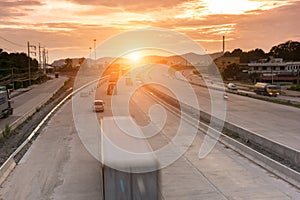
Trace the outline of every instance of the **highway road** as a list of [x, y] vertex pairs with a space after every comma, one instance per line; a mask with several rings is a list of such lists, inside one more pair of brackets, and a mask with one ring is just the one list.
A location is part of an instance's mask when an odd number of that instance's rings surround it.
[[[76, 200], [91, 199], [101, 199], [101, 174], [100, 163], [84, 147], [77, 133], [72, 116], [72, 109], [71, 102], [67, 102], [54, 116], [46, 126], [0, 189], [0, 195], [2, 199], [72, 199]], [[300, 194], [299, 190], [231, 150], [218, 143], [213, 151], [204, 159], [198, 159], [199, 148], [203, 140], [203, 134], [199, 133], [195, 135], [195, 139], [185, 154], [170, 165], [161, 170], [161, 183], [160, 181], [162, 199], [273, 199], [283, 200], [300, 199]], [[149, 123], [148, 110], [155, 102], [143, 93], [138, 92], [133, 95], [133, 100], [130, 105], [131, 115], [139, 125], [145, 125]], [[149, 141], [153, 149], [157, 149], [170, 142], [178, 127], [179, 117], [166, 110], [167, 120], [163, 130]], [[102, 98], [106, 101], [104, 113], [97, 114], [98, 119], [107, 116], [111, 116], [111, 102], [109, 96], [104, 95], [107, 84], [98, 89], [97, 98]], [[94, 114], [89, 99], [95, 94], [91, 93], [89, 97], [80, 97], [87, 100], [85, 111]], [[190, 135], [189, 131], [184, 134]], [[90, 136], [90, 132], [85, 133]]]
[[[221, 144], [217, 144], [211, 153], [203, 159], [198, 158], [199, 149], [204, 140], [204, 134], [199, 132], [190, 147], [184, 155], [177, 160], [171, 165], [162, 169], [161, 174], [161, 179], [162, 195], [164, 199], [252, 199], [296, 199], [300, 197], [299, 190], [284, 182], [260, 167]], [[168, 111], [168, 120], [160, 136], [157, 136], [149, 140], [152, 146], [157, 147], [170, 142], [178, 128], [178, 117]], [[135, 101], [137, 102], [142, 101], [139, 106], [145, 115], [148, 113], [148, 108], [155, 103], [150, 99], [141, 94], [136, 94]], [[147, 120], [147, 117], [139, 118], [140, 121]]]
[[72, 199], [76, 200], [83, 199], [98, 199], [101, 194], [100, 180], [101, 174], [100, 163], [89, 154], [82, 144], [75, 129], [71, 113], [72, 111], [71, 101], [61, 108], [49, 122], [16, 167], [2, 186], [0, 193], [2, 199], [26, 199], [30, 200], [35, 199]]
[[[239, 126], [282, 144], [300, 151], [300, 140], [299, 127], [300, 112], [298, 108], [283, 105], [246, 97], [228, 93], [229, 99], [226, 104], [226, 121]], [[197, 95], [201, 110], [210, 113], [211, 111], [211, 98], [208, 90], [203, 87], [192, 85]], [[152, 81], [158, 81], [167, 77], [159, 71], [152, 70], [149, 74], [148, 79]], [[177, 83], [179, 81], [172, 76], [167, 76], [170, 85]], [[169, 91], [165, 90], [163, 91], [167, 93]], [[197, 77], [193, 76], [193, 79]]]
[[[208, 82], [207, 85], [202, 78], [199, 78], [199, 76], [194, 74], [193, 71], [194, 70], [183, 70], [182, 73], [188, 80], [196, 84], [198, 84], [210, 86], [216, 86], [213, 84], [210, 83], [212, 82]], [[285, 95], [279, 95], [276, 97], [272, 97], [272, 99], [276, 99], [285, 101], [289, 101], [294, 102], [298, 104], [300, 103], [300, 98], [298, 97], [295, 94], [291, 96]], [[266, 97], [268, 96], [257, 95], [255, 92], [249, 91], [249, 88], [250, 87], [237, 85], [239, 90], [238, 91], [246, 94], [250, 94], [259, 97]], [[290, 91], [287, 93], [294, 93], [294, 91]], [[288, 90], [283, 90], [283, 92], [287, 91]]]
[[63, 86], [64, 82], [68, 79], [65, 77], [60, 77], [48, 81], [40, 85], [35, 85], [31, 86], [32, 88], [28, 91], [13, 98], [12, 97], [13, 102], [12, 107], [13, 105], [14, 110], [12, 115], [7, 118], [1, 119], [0, 122], [0, 130], [3, 130], [5, 125], [7, 124], [11, 124], [12, 123], [24, 115], [33, 110], [38, 106], [39, 106], [46, 102], [59, 88]]

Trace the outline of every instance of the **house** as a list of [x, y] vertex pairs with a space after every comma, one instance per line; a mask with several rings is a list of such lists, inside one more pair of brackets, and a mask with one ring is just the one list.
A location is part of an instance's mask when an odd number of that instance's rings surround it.
[[300, 66], [300, 62], [284, 62], [282, 58], [272, 58], [272, 57], [269, 59], [262, 59], [255, 62], [249, 63], [248, 64], [249, 71], [248, 72], [249, 74], [256, 75], [256, 79], [259, 81], [270, 82], [291, 82], [296, 83], [298, 78], [299, 78]]

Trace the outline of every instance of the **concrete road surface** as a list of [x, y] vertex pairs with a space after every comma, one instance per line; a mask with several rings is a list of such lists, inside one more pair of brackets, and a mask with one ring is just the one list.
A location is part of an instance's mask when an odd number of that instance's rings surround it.
[[62, 86], [67, 79], [67, 77], [60, 77], [48, 81], [42, 84], [38, 85], [34, 85], [31, 87], [33, 88], [28, 91], [20, 95], [13, 98], [12, 97], [13, 103], [12, 105], [14, 109], [13, 111], [13, 115], [9, 116], [8, 118], [0, 119], [0, 130], [3, 130], [6, 124], [10, 124], [17, 120], [24, 115], [35, 110], [36, 107], [40, 106], [53, 96], [52, 95]]
[[[0, 190], [0, 197], [4, 199], [38, 199], [71, 200], [101, 199], [101, 171], [100, 164], [83, 146], [75, 129], [72, 114], [71, 102], [69, 102], [56, 113], [8, 178]], [[198, 159], [198, 152], [204, 136], [199, 132], [185, 154], [170, 165], [162, 169], [160, 183], [162, 199], [212, 199], [233, 199], [237, 200], [248, 199], [264, 199], [281, 200], [300, 199], [300, 190], [280, 179], [233, 151], [219, 144], [215, 148], [205, 159]], [[174, 136], [178, 127], [179, 118], [173, 114], [167, 111], [167, 121], [161, 132], [148, 140], [154, 150], [160, 148], [169, 142]], [[139, 124], [143, 125], [148, 124], [150, 119], [148, 115], [149, 109], [154, 102], [142, 93], [136, 93], [133, 97], [133, 105], [131, 105], [132, 115]], [[105, 100], [105, 113], [99, 113], [98, 117], [111, 115], [110, 104], [110, 98], [104, 95], [107, 84], [98, 89], [101, 96], [96, 96]], [[86, 104], [86, 111], [94, 115], [91, 104]], [[185, 135], [193, 134], [186, 130]], [[90, 132], [85, 132], [90, 136]]]
[[[204, 199], [209, 200], [222, 199], [226, 200], [233, 199], [237, 200], [248, 199], [269, 199], [271, 200], [296, 199], [300, 198], [300, 190], [294, 187], [273, 175], [232, 150], [221, 144], [217, 144], [211, 153], [203, 159], [199, 159], [198, 155], [201, 144], [203, 143], [204, 135], [199, 132], [190, 147], [185, 154], [168, 167], [162, 169], [161, 174], [161, 183], [163, 199]], [[178, 117], [168, 111], [168, 119], [164, 129], [161, 134], [154, 137], [149, 140], [152, 147], [157, 147], [169, 143], [173, 139], [178, 128], [179, 121]], [[155, 103], [150, 99], [140, 94], [136, 94], [135, 99], [145, 116], [148, 114], [149, 107]], [[140, 123], [145, 124], [145, 120], [149, 122], [149, 118], [145, 117], [138, 117]]]
[[[300, 110], [297, 108], [274, 103], [237, 95], [232, 94], [228, 94], [229, 99], [226, 103], [226, 121], [237, 125], [261, 135], [269, 139], [273, 140], [282, 144], [300, 151], [300, 127], [299, 123], [300, 115]], [[207, 89], [199, 86], [192, 85], [198, 98], [201, 110], [210, 113], [211, 111], [211, 97]], [[157, 70], [152, 70], [145, 78], [155, 82], [166, 78], [166, 75]], [[170, 75], [167, 81], [172, 85], [181, 81], [171, 76]], [[165, 89], [164, 92], [169, 93]]]
[[100, 163], [89, 154], [81, 143], [74, 126], [71, 112], [71, 103], [69, 102], [52, 118], [45, 129], [44, 129], [20, 162], [7, 179], [2, 186], [0, 193], [1, 198], [9, 200], [21, 199], [36, 200], [41, 199], [45, 200], [49, 199], [66, 200], [81, 200], [88, 199], [92, 200], [97, 199], [101, 196], [101, 184], [100, 186], [101, 176]]

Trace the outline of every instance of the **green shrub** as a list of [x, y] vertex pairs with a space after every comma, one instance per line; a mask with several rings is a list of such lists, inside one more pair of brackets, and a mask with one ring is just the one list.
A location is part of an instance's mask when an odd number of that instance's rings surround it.
[[11, 133], [11, 127], [7, 124], [6, 123], [5, 128], [2, 133], [3, 137], [5, 138], [9, 138], [9, 137]]
[[4, 137], [0, 135], [0, 143], [3, 143], [5, 141]]
[[288, 88], [288, 90], [299, 91], [300, 93], [300, 85], [294, 85], [296, 86], [292, 86]]

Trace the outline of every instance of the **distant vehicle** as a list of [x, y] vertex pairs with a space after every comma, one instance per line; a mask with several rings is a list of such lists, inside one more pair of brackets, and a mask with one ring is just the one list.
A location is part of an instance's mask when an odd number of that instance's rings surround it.
[[254, 85], [254, 92], [257, 94], [272, 96], [276, 96], [275, 97], [280, 94], [281, 88], [279, 85], [272, 85], [268, 83], [263, 83], [259, 82]]
[[231, 83], [228, 83], [227, 88], [231, 90], [238, 90], [238, 88], [235, 84]]
[[128, 86], [132, 86], [133, 84], [132, 79], [127, 77], [125, 80], [125, 84]]
[[122, 75], [124, 76], [128, 71], [128, 69], [122, 69], [121, 72]]
[[109, 81], [110, 82], [115, 82], [116, 83], [119, 79], [119, 72], [113, 72], [110, 74]]
[[116, 83], [109, 83], [108, 87], [107, 88], [107, 95], [116, 95], [117, 94]]
[[13, 114], [13, 109], [11, 105], [11, 102], [7, 88], [5, 86], [1, 86], [0, 89], [0, 118], [8, 117], [9, 115]]
[[93, 105], [93, 110], [96, 112], [103, 112], [104, 110], [104, 101], [102, 100], [94, 100]]
[[224, 93], [223, 98], [226, 100], [228, 100], [228, 97], [227, 93]]

